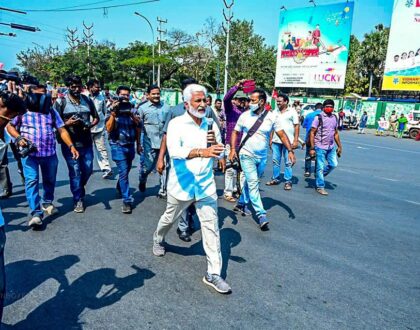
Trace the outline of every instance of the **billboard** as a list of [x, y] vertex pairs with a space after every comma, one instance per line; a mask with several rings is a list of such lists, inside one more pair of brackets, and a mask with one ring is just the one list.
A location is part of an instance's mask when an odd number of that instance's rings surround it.
[[385, 69], [382, 88], [384, 90], [416, 91], [420, 91], [420, 0], [395, 0], [392, 18]]
[[276, 72], [275, 87], [331, 88], [336, 89], [343, 89], [344, 87], [353, 14], [354, 2], [341, 3], [283, 11], [280, 15], [280, 23]]

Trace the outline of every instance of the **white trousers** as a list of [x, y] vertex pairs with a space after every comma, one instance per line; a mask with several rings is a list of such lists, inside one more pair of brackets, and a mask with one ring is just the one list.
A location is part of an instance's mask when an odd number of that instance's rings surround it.
[[108, 153], [106, 148], [105, 139], [105, 131], [104, 131], [96, 133], [92, 133], [92, 137], [94, 144], [95, 155], [99, 166], [102, 172], [103, 171], [110, 171], [111, 167], [109, 161]]
[[166, 235], [174, 223], [180, 216], [191, 204], [195, 202], [196, 211], [201, 225], [202, 239], [204, 249], [207, 259], [207, 272], [210, 274], [220, 275], [222, 266], [222, 258], [220, 244], [219, 228], [217, 210], [217, 195], [215, 194], [200, 200], [179, 201], [168, 192], [167, 199], [167, 207], [160, 219], [154, 234], [154, 241], [160, 243], [164, 241]]

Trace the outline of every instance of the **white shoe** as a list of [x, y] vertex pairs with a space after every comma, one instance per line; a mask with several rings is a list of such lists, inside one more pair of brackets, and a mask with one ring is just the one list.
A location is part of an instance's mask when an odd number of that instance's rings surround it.
[[28, 223], [30, 227], [35, 227], [40, 226], [42, 225], [42, 221], [40, 217], [39, 216], [36, 216], [32, 217], [29, 221], [29, 223]]
[[52, 215], [58, 213], [58, 209], [51, 203], [47, 203], [42, 205], [42, 210], [48, 215]]

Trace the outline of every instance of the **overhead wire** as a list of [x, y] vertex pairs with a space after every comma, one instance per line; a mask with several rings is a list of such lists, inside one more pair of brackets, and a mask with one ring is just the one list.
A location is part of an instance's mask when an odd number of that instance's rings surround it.
[[144, 1], [137, 1], [139, 2], [121, 4], [109, 6], [92, 7], [88, 8], [84, 8], [64, 9], [57, 8], [53, 9], [16, 9], [21, 11], [30, 12], [71, 12], [80, 11], [99, 10], [122, 7], [131, 6], [148, 3], [157, 2], [161, 0], [146, 0]]

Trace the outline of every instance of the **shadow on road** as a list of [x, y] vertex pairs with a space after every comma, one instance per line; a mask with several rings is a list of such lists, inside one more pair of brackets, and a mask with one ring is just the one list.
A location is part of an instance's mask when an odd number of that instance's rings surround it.
[[273, 199], [270, 197], [263, 197], [262, 200], [263, 204], [266, 209], [266, 210], [270, 210], [271, 208], [275, 206], [279, 206], [285, 210], [286, 212], [287, 210], [290, 219], [294, 219], [296, 218], [294, 213], [292, 209], [289, 206], [278, 200]]
[[28, 260], [22, 260], [7, 264], [5, 268], [6, 269], [7, 283], [7, 290], [5, 302], [5, 306], [11, 305], [17, 301], [23, 298], [34, 289], [50, 278], [55, 279], [60, 285], [59, 292], [70, 285], [65, 275], [65, 271], [80, 261], [79, 257], [75, 255], [65, 255], [49, 260], [44, 261]]
[[[83, 323], [78, 319], [85, 309], [97, 310], [112, 305], [120, 300], [131, 291], [144, 285], [144, 280], [152, 278], [155, 274], [147, 269], [142, 269], [133, 265], [134, 273], [125, 277], [117, 277], [115, 269], [107, 268], [98, 269], [84, 274], [70, 284], [60, 288], [56, 295], [30, 312], [26, 319], [14, 325], [2, 325], [2, 329], [58, 329], [62, 330], [71, 329], [83, 329]], [[108, 288], [102, 290], [103, 286], [111, 286]]]
[[[304, 188], [309, 188], [316, 189], [316, 180], [313, 178], [306, 178], [305, 181], [307, 184], [308, 185]], [[329, 190], [333, 190], [338, 186], [335, 184], [333, 184], [327, 181], [325, 181], [325, 189]]]
[[232, 248], [239, 245], [241, 241], [241, 236], [239, 232], [231, 228], [225, 228], [220, 231], [221, 243], [221, 250], [223, 262], [221, 273], [221, 276], [226, 279], [229, 260], [240, 263], [245, 263], [247, 260], [239, 256], [232, 256]]

